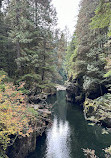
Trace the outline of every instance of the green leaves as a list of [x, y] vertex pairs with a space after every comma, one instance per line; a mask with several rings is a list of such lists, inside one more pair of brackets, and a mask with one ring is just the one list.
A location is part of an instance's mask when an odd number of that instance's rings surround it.
[[109, 27], [108, 35], [110, 38], [111, 34], [111, 28], [110, 30], [111, 21], [111, 2], [109, 2], [101, 1], [101, 2], [97, 8], [96, 8], [95, 12], [95, 16], [91, 19], [92, 21], [90, 24], [90, 25], [92, 29], [101, 28]]
[[104, 75], [105, 79], [106, 77], [110, 77], [111, 75], [111, 70], [110, 70]]

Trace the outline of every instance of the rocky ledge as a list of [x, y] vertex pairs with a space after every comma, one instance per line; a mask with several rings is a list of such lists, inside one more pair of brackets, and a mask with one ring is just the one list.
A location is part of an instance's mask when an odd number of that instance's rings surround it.
[[72, 82], [67, 82], [66, 85], [66, 93], [67, 91], [66, 99], [67, 101], [76, 103], [77, 104], [82, 104], [85, 100], [85, 94], [83, 90], [76, 80]]
[[34, 129], [32, 133], [29, 134], [31, 135], [24, 137], [20, 136], [19, 135], [16, 139], [13, 145], [8, 147], [6, 151], [6, 156], [7, 154], [8, 158], [25, 158], [29, 153], [34, 151], [37, 145], [37, 137], [42, 136], [42, 135], [51, 123], [51, 118], [50, 120], [51, 114], [51, 105], [45, 104], [30, 104], [27, 106], [30, 106], [34, 108], [36, 111], [37, 109], [38, 114], [37, 118], [35, 122], [33, 122], [33, 125], [31, 123], [31, 125], [33, 128]]
[[46, 100], [48, 96], [56, 95], [57, 89], [57, 88], [53, 86], [53, 87], [48, 88], [50, 87], [48, 87], [43, 89], [42, 92], [41, 92], [38, 94], [33, 93], [33, 91], [29, 96], [29, 100], [28, 100], [30, 104], [35, 103], [33, 104], [38, 104], [39, 103], [43, 100]]
[[88, 97], [84, 103], [84, 110], [85, 118], [90, 121], [94, 123], [95, 124], [99, 123], [107, 127], [107, 128], [111, 128], [111, 94], [110, 93], [106, 94], [105, 95], [98, 98], [94, 100], [88, 99]]
[[[85, 118], [90, 121], [94, 123], [99, 123], [105, 126], [106, 127], [111, 128], [111, 91], [108, 91], [106, 88], [105, 90], [103, 85], [103, 87], [101, 87], [102, 92], [103, 92], [101, 96], [100, 93], [100, 89], [98, 89], [98, 86], [94, 86], [92, 91], [92, 87], [86, 91], [85, 91], [83, 87], [83, 82], [81, 78], [73, 80], [67, 82], [66, 85], [66, 90], [67, 94], [66, 97], [67, 101], [74, 102], [72, 103], [78, 104], [83, 106]], [[93, 96], [95, 97], [92, 97]]]

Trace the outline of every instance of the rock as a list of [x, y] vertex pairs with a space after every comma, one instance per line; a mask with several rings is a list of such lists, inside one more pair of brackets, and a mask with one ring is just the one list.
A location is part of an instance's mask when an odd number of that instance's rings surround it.
[[79, 85], [78, 84], [75, 80], [75, 83], [74, 80], [72, 84], [72, 82], [67, 82], [66, 90], [67, 94], [66, 97], [67, 101], [73, 102], [79, 104], [83, 103], [85, 99], [85, 95], [83, 91], [82, 92], [82, 87]]
[[65, 91], [66, 89], [66, 87], [62, 85], [56, 85], [57, 91]]
[[7, 153], [8, 157], [11, 158], [23, 158], [29, 153], [34, 151], [36, 147], [36, 131], [32, 132], [34, 133], [31, 133], [29, 137], [24, 137], [20, 138], [18, 137], [15, 142], [14, 145], [13, 145], [9, 147], [8, 146]]
[[91, 84], [90, 85], [85, 91], [85, 95], [86, 93], [87, 98], [91, 99], [95, 99], [103, 95], [108, 92], [108, 88], [106, 88], [104, 84], [100, 84], [102, 85], [95, 83]]
[[66, 97], [67, 101], [72, 102], [76, 101], [75, 100], [74, 86], [73, 83], [69, 82], [67, 84], [66, 90], [67, 94]]
[[102, 121], [103, 125], [104, 125], [108, 128], [111, 128], [111, 118], [107, 118]]
[[56, 89], [55, 87], [47, 87], [45, 88], [41, 91], [43, 92], [37, 95], [33, 95], [29, 96], [29, 103], [32, 104], [32, 103], [37, 104], [44, 100], [46, 100], [48, 96], [55, 95], [57, 90]]
[[47, 95], [43, 93], [33, 96], [30, 96], [29, 99], [29, 103], [32, 103], [37, 104], [41, 102], [39, 101], [46, 100], [47, 99]]
[[42, 90], [43, 93], [47, 95], [47, 96], [56, 94], [56, 90], [57, 92], [56, 87], [52, 86], [54, 87], [47, 87]]
[[111, 109], [110, 104], [111, 106], [110, 102], [111, 104], [110, 99], [108, 102], [108, 98], [105, 96], [101, 96], [103, 97], [100, 97], [96, 99], [92, 100], [93, 99], [88, 99], [88, 97], [84, 103], [84, 114], [86, 117], [86, 119], [91, 121], [92, 122], [99, 123], [103, 125], [108, 128], [111, 128]]
[[43, 114], [44, 115], [51, 115], [51, 111], [50, 111], [47, 109], [39, 109], [38, 112]]
[[38, 116], [36, 120], [31, 125], [33, 128], [34, 129], [33, 132], [31, 132], [29, 136], [21, 137], [23, 136], [18, 136], [15, 141], [13, 145], [9, 146], [6, 151], [6, 155], [10, 158], [25, 158], [29, 153], [34, 151], [37, 145], [37, 137], [42, 136], [42, 135], [50, 124], [51, 122], [50, 115], [51, 117], [51, 111], [45, 108], [46, 109], [41, 109], [42, 106], [45, 106], [40, 104], [33, 105], [35, 104], [29, 104], [28, 106], [32, 107], [38, 111]]
[[34, 108], [36, 110], [40, 108], [42, 106], [39, 104], [29, 104], [29, 106]]

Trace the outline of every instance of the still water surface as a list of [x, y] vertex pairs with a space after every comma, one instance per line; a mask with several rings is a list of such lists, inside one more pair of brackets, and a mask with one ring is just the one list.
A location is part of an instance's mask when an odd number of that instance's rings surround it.
[[52, 117], [53, 123], [52, 125], [42, 137], [37, 140], [37, 146], [35, 152], [31, 153], [27, 158], [85, 158], [84, 154], [83, 153], [82, 148], [88, 148], [96, 150], [96, 154], [101, 158], [104, 158], [102, 149], [108, 147], [111, 143], [111, 134], [107, 135], [106, 134], [102, 135], [102, 128], [99, 126], [89, 126], [87, 121], [84, 118], [83, 112], [82, 111], [80, 107], [71, 103], [66, 102], [66, 101], [65, 97], [66, 93], [65, 91], [59, 91], [56, 96], [53, 96], [48, 99], [48, 103], [51, 103], [53, 107], [53, 115]]

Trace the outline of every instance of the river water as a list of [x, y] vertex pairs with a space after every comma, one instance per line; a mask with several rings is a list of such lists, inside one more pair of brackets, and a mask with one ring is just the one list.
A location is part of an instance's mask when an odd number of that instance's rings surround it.
[[75, 105], [71, 103], [66, 102], [66, 101], [65, 97], [66, 93], [65, 91], [59, 91], [56, 96], [53, 96], [48, 99], [48, 103], [51, 103], [52, 105], [53, 114], [52, 118], [53, 122], [52, 126], [50, 127], [42, 137], [37, 139], [37, 146], [35, 151], [28, 156], [28, 158], [85, 158], [84, 154], [83, 153], [82, 148], [88, 148], [96, 150], [96, 154], [101, 158], [104, 158], [104, 152], [101, 150], [111, 145], [111, 134], [102, 134], [102, 127], [98, 126], [89, 126], [87, 121], [84, 118], [84, 116], [81, 108], [77, 105]]

